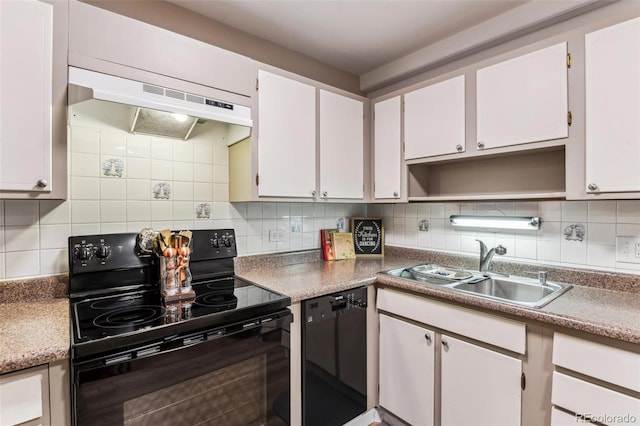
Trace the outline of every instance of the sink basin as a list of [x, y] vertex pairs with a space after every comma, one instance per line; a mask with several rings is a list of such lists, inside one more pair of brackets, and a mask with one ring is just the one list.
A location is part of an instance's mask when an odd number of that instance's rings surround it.
[[[421, 264], [410, 267], [385, 271], [386, 274], [419, 282], [425, 284], [433, 284], [463, 293], [512, 304], [535, 308], [539, 308], [547, 304], [570, 289], [571, 285], [547, 281], [547, 285], [541, 285], [537, 279], [516, 276], [502, 277], [493, 276], [487, 277], [478, 272], [464, 271], [460, 269], [443, 267], [436, 265]], [[456, 273], [449, 276], [437, 276], [443, 270], [451, 272]]]
[[559, 283], [549, 282], [544, 286], [540, 284], [537, 280], [520, 277], [510, 277], [506, 278], [498, 277], [490, 277], [483, 281], [475, 283], [461, 282], [451, 287], [455, 290], [480, 296], [515, 304], [533, 307], [542, 307], [571, 288], [570, 285]]

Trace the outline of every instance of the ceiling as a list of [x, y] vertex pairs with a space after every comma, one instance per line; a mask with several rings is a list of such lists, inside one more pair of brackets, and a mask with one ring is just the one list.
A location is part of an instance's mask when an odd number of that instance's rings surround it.
[[426, 66], [491, 42], [561, 16], [565, 16], [598, 1], [594, 0], [212, 0], [166, 0], [174, 4], [229, 26], [279, 45], [339, 69], [361, 77], [361, 89], [372, 87], [405, 73], [414, 72]]

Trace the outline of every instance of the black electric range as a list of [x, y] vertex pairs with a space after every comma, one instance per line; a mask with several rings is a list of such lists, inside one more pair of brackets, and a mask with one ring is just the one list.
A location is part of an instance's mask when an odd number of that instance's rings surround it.
[[138, 234], [131, 233], [82, 236], [69, 237], [69, 272], [72, 325], [72, 359], [77, 360], [87, 357], [125, 351], [151, 342], [166, 341], [203, 329], [220, 329], [219, 333], [227, 333], [233, 329], [268, 320], [265, 316], [282, 311], [291, 303], [290, 298], [235, 276], [233, 259], [237, 254], [234, 231], [230, 229], [215, 230], [194, 230], [191, 244], [192, 250], [189, 265], [193, 277], [192, 286], [196, 297], [168, 302], [163, 299], [160, 291], [158, 258], [139, 249]]

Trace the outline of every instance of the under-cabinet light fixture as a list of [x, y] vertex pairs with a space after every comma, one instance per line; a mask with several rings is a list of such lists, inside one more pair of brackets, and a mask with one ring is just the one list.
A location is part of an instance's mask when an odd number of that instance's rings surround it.
[[452, 226], [481, 228], [504, 229], [533, 230], [539, 230], [541, 221], [539, 217], [502, 216], [487, 216], [465, 215], [450, 215], [450, 221]]

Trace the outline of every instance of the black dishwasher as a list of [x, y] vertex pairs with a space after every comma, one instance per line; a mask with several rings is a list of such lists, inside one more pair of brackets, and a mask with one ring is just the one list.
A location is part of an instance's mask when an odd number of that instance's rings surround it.
[[303, 375], [302, 380], [303, 426], [326, 426], [341, 425], [366, 411], [367, 364], [366, 359], [366, 321], [367, 291], [366, 287], [354, 289], [303, 301], [302, 314], [304, 321], [302, 336]]

